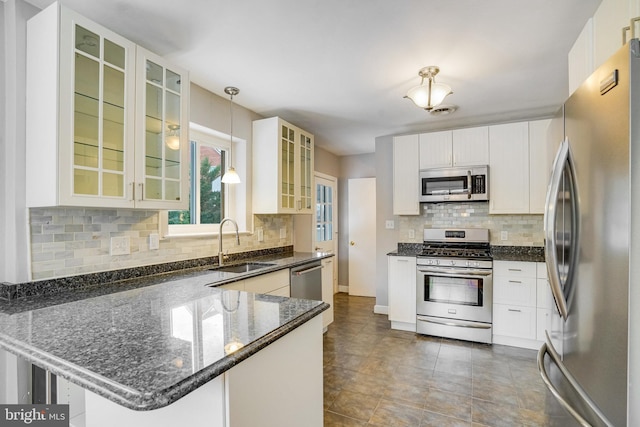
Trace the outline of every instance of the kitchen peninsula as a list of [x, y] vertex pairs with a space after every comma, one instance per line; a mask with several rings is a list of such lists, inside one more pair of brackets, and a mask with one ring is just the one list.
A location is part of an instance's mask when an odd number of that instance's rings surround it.
[[[141, 286], [114, 293], [86, 292], [86, 298], [67, 302], [59, 295], [28, 300], [0, 303], [0, 347], [82, 387], [85, 426], [162, 426], [183, 425], [231, 426], [254, 425], [272, 426], [322, 425], [322, 323], [320, 314], [329, 307], [323, 302], [252, 293], [218, 287], [262, 273], [234, 274], [213, 270], [195, 269], [190, 271], [137, 279]], [[271, 266], [263, 269], [266, 273], [322, 258], [320, 254], [294, 255], [271, 262]]]

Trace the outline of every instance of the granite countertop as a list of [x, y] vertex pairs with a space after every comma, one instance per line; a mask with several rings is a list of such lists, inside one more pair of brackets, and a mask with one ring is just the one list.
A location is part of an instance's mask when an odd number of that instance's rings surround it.
[[[203, 269], [153, 276], [107, 286], [108, 290], [98, 289], [83, 291], [81, 300], [72, 293], [61, 293], [45, 297], [1, 303], [5, 309], [0, 314], [0, 347], [5, 349], [106, 398], [131, 409], [142, 410], [156, 409], [168, 405], [214, 378], [327, 309], [328, 305], [322, 302], [220, 289], [218, 285], [318, 260], [331, 255], [302, 253], [260, 258], [275, 265], [245, 274], [216, 272]], [[241, 344], [241, 349], [227, 355], [224, 347], [235, 344]]]

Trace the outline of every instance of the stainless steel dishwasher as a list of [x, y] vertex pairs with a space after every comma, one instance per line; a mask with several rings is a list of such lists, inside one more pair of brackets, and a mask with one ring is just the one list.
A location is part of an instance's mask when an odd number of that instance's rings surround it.
[[290, 288], [290, 296], [293, 298], [316, 300], [322, 301], [322, 276], [321, 272], [322, 266], [319, 261], [296, 267], [291, 269]]

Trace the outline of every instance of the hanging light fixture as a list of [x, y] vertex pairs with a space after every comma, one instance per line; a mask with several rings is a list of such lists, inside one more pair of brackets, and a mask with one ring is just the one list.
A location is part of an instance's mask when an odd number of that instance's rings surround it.
[[230, 96], [230, 137], [229, 160], [229, 167], [225, 173], [222, 178], [222, 183], [231, 184], [237, 184], [241, 182], [239, 176], [235, 170], [232, 163], [233, 132], [233, 97], [239, 93], [239, 88], [229, 86], [224, 89], [224, 92]]
[[405, 97], [411, 99], [415, 105], [428, 111], [432, 110], [444, 101], [445, 97], [452, 93], [451, 88], [445, 84], [435, 82], [435, 77], [439, 72], [439, 67], [435, 66], [428, 66], [420, 70], [418, 74], [422, 79], [421, 84], [410, 89]]
[[166, 144], [169, 149], [174, 150], [178, 150], [180, 147], [180, 125], [168, 125], [169, 130], [166, 135]]

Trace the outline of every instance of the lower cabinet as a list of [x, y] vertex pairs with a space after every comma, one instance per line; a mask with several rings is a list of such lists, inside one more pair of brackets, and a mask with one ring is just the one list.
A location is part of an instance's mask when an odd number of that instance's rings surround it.
[[493, 330], [493, 343], [534, 349], [538, 349], [544, 340], [545, 331], [548, 327], [551, 318], [550, 293], [546, 277], [545, 263], [502, 261], [494, 261], [493, 269], [494, 273]]
[[330, 305], [330, 308], [322, 313], [323, 321], [323, 328], [327, 328], [327, 326], [333, 322], [334, 316], [333, 298], [334, 294], [334, 257], [329, 258], [322, 259], [322, 298], [324, 302]]
[[391, 323], [391, 328], [416, 332], [416, 258], [408, 256], [388, 256], [388, 317]]
[[234, 282], [220, 286], [220, 288], [226, 289], [239, 290], [255, 293], [283, 296], [290, 297], [290, 284], [289, 269], [284, 269], [275, 272], [253, 277], [243, 280]]

